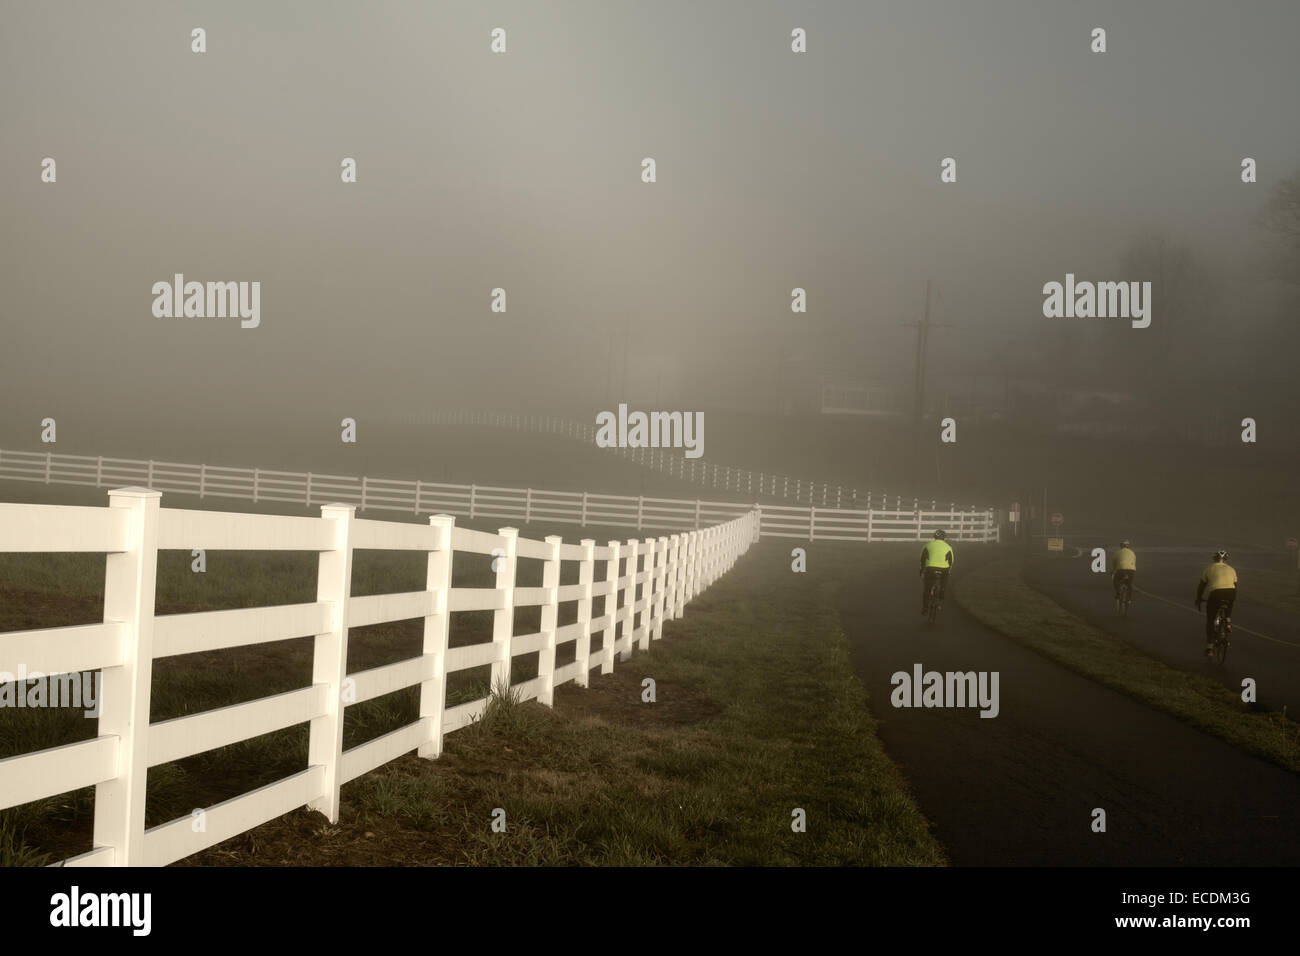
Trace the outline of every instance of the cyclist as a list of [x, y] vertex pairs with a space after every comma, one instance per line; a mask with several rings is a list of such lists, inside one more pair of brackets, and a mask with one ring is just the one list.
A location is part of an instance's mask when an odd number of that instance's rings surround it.
[[1226, 562], [1227, 554], [1226, 550], [1220, 550], [1215, 553], [1211, 564], [1202, 573], [1198, 587], [1195, 605], [1198, 612], [1204, 596], [1206, 607], [1206, 657], [1213, 656], [1214, 622], [1219, 607], [1223, 606], [1229, 619], [1228, 627], [1230, 631], [1230, 617], [1237, 592], [1237, 572]]
[[938, 587], [937, 601], [941, 604], [946, 590], [946, 581], [954, 559], [953, 549], [946, 542], [946, 533], [942, 530], [936, 530], [931, 541], [926, 543], [921, 553], [921, 566], [918, 573], [922, 578], [922, 615], [927, 614], [926, 598], [931, 581], [937, 577]]
[[1128, 540], [1123, 540], [1113, 559], [1114, 571], [1112, 577], [1115, 598], [1118, 600], [1122, 583], [1127, 583], [1132, 594], [1132, 586], [1136, 568], [1136, 554], [1132, 551]]

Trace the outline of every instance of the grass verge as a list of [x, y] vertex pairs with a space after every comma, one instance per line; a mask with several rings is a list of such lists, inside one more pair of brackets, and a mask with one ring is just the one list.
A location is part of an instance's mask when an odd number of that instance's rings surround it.
[[1256, 569], [1251, 571], [1250, 599], [1291, 613], [1300, 613], [1300, 592], [1297, 588], [1297, 570]]
[[[780, 549], [760, 549], [690, 605], [684, 620], [668, 623], [664, 638], [583, 689], [564, 685], [550, 709], [497, 692], [482, 720], [448, 737], [442, 757], [430, 763], [409, 755], [345, 787], [340, 824], [331, 827], [318, 815], [299, 810], [184, 861], [196, 865], [360, 865], [943, 865], [945, 857], [876, 736], [826, 587], [792, 574]], [[806, 813], [806, 833], [792, 830], [795, 809]], [[655, 702], [644, 702], [645, 678], [655, 680]], [[505, 832], [493, 831], [496, 811], [504, 811]]]
[[1021, 576], [1019, 557], [997, 560], [965, 575], [953, 592], [958, 603], [984, 624], [1076, 672], [1174, 716], [1245, 751], [1293, 771], [1300, 770], [1300, 725], [1282, 713], [1253, 711], [1235, 692], [1206, 677], [1174, 668], [1097, 629], [1028, 585]]

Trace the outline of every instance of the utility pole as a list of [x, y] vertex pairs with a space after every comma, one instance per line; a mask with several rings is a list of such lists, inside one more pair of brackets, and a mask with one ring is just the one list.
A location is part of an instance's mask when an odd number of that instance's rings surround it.
[[622, 401], [628, 401], [627, 387], [628, 365], [628, 342], [630, 334], [630, 316], [625, 320], [625, 328], [623, 352], [623, 390]]
[[921, 469], [920, 465], [924, 416], [925, 379], [928, 347], [928, 333], [931, 328], [945, 327], [930, 322], [931, 280], [926, 281], [925, 307], [922, 319], [919, 323], [903, 323], [907, 327], [914, 326], [918, 329], [914, 373], [914, 397], [913, 401], [914, 425], [912, 448], [912, 482], [919, 482]]
[[606, 363], [607, 372], [606, 395], [606, 408], [612, 407], [612, 401], [613, 397], [612, 386], [615, 339], [615, 332], [612, 326], [609, 330], [609, 350], [608, 359]]

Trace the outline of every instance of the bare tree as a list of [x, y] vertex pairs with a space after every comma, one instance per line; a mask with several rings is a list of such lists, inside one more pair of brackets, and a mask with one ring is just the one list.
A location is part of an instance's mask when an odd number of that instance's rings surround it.
[[1275, 185], [1261, 216], [1261, 225], [1272, 236], [1270, 268], [1270, 277], [1300, 286], [1300, 171]]

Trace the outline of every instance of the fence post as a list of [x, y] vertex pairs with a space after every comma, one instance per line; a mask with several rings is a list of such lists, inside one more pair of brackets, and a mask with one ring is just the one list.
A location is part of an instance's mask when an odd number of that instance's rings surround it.
[[644, 500], [642, 496], [638, 496], [637, 515], [637, 531], [642, 530], [643, 514], [643, 504]]
[[[258, 502], [259, 495], [260, 473], [260, 469], [255, 468], [253, 479], [253, 499], [254, 503]], [[152, 486], [152, 478], [153, 464], [151, 460], [150, 465], [150, 483]]]
[[693, 531], [684, 533], [682, 545], [682, 556], [681, 565], [679, 570], [681, 582], [679, 601], [684, 613], [685, 606], [690, 603], [693, 596], [692, 570], [697, 542], [698, 532]]
[[655, 554], [659, 557], [655, 571], [655, 580], [656, 586], [654, 590], [655, 603], [654, 630], [652, 637], [656, 639], [662, 638], [665, 609], [667, 602], [667, 573], [669, 553], [669, 540], [667, 536], [659, 536]]
[[472, 483], [470, 487], [469, 516], [472, 521], [475, 516], [476, 490], [476, 486]]
[[672, 598], [676, 603], [672, 610], [672, 617], [679, 618], [686, 613], [686, 561], [689, 561], [690, 547], [690, 536], [694, 532], [685, 532], [677, 537], [677, 562], [672, 574], [676, 576], [677, 582], [673, 587]]
[[717, 554], [716, 553], [716, 544], [717, 530], [715, 526], [706, 529], [704, 535], [703, 564], [702, 573], [704, 584], [703, 589], [707, 589], [714, 581], [716, 576], [715, 571]]
[[591, 632], [591, 616], [593, 599], [594, 553], [595, 544], [594, 539], [582, 539], [580, 543], [583, 549], [583, 556], [579, 569], [579, 585], [582, 591], [577, 607], [577, 620], [580, 630], [576, 643], [575, 659], [579, 664], [576, 680], [577, 687], [589, 687], [589, 679]]
[[585, 490], [582, 494], [581, 516], [580, 527], [586, 527], [587, 520], [588, 494]]
[[97, 457], [96, 478], [96, 486], [97, 488], [102, 486], [102, 466], [103, 460], [102, 456]]
[[626, 609], [627, 611], [621, 635], [623, 646], [619, 659], [624, 662], [630, 659], [635, 645], [636, 631], [637, 577], [639, 560], [638, 543], [636, 539], [628, 539], [626, 543], [627, 549], [627, 563], [629, 582], [627, 593]]
[[640, 644], [642, 650], [648, 651], [653, 635], [655, 624], [654, 615], [655, 599], [655, 562], [657, 548], [655, 538], [646, 538], [643, 542], [644, 546], [646, 580], [643, 587], [642, 598], [645, 608], [642, 614], [642, 634]]
[[815, 506], [810, 506], [809, 537], [809, 541], [812, 542], [815, 537]]
[[679, 535], [672, 535], [667, 538], [664, 584], [665, 607], [664, 612], [668, 619], [676, 618], [676, 609], [677, 587], [676, 574], [678, 555]]
[[700, 571], [701, 553], [704, 542], [704, 531], [694, 531], [692, 535], [692, 543], [687, 572], [688, 576], [688, 589], [687, 598], [688, 602], [696, 597], [700, 589]]
[[125, 625], [122, 665], [102, 669], [98, 736], [117, 736], [117, 775], [95, 785], [93, 845], [113, 848], [113, 866], [136, 866], [144, 864], [145, 805], [152, 669], [158, 524], [161, 492], [130, 486], [110, 492], [110, 508], [127, 511], [128, 531], [127, 550], [106, 555], [104, 621]]
[[696, 501], [695, 520], [695, 530], [700, 530], [701, 502], [698, 498]]
[[50, 484], [51, 473], [52, 453], [47, 451], [46, 458], [44, 480], [46, 484]]
[[531, 524], [531, 503], [532, 489], [528, 488], [526, 491], [525, 514], [524, 518], [525, 524]]
[[308, 764], [323, 766], [324, 774], [321, 796], [308, 803], [309, 808], [322, 813], [334, 824], [338, 819], [344, 709], [344, 685], [346, 675], [352, 559], [351, 531], [356, 509], [354, 505], [332, 504], [321, 507], [322, 519], [331, 522], [333, 529], [333, 549], [319, 553], [317, 600], [331, 604], [330, 630], [315, 636], [313, 660], [313, 683], [326, 685], [326, 713], [310, 721]]
[[546, 706], [553, 706], [558, 610], [558, 590], [560, 585], [561, 571], [560, 547], [563, 541], [562, 536], [547, 536], [544, 540], [551, 550], [544, 564], [542, 587], [547, 592], [545, 602], [541, 607], [540, 627], [543, 637], [538, 659], [538, 675], [541, 680], [537, 698], [538, 702]]
[[867, 515], [867, 537], [866, 539], [869, 544], [872, 540], [872, 536], [874, 517], [874, 511], [868, 506]]
[[614, 654], [618, 630], [619, 600], [618, 574], [621, 557], [621, 546], [618, 540], [610, 540], [607, 544], [610, 554], [606, 567], [606, 577], [607, 589], [604, 608], [607, 621], [602, 643], [602, 656], [601, 671], [602, 675], [612, 673], [614, 666]]
[[205, 492], [205, 477], [206, 465], [201, 463], [200, 468], [200, 480], [199, 493], [201, 500], [204, 496]]
[[305, 506], [307, 507], [311, 507], [312, 481], [312, 473], [308, 472], [306, 477]]
[[916, 528], [917, 540], [923, 540], [922, 519], [922, 515], [918, 507], [916, 511]]
[[513, 638], [515, 586], [517, 559], [517, 546], [518, 530], [510, 526], [499, 529], [498, 534], [505, 538], [505, 554], [496, 575], [495, 586], [497, 590], [504, 590], [503, 607], [494, 611], [493, 640], [495, 659], [491, 666], [491, 679], [492, 691], [505, 690], [510, 687], [511, 659], [511, 643]]
[[360, 510], [366, 510], [367, 486], [367, 476], [362, 476], [362, 486]]
[[428, 552], [426, 588], [431, 594], [431, 611], [424, 619], [423, 654], [431, 670], [430, 676], [420, 684], [419, 716], [430, 722], [426, 739], [418, 749], [418, 756], [432, 760], [441, 755], [443, 743], [443, 726], [446, 691], [446, 661], [449, 631], [449, 596], [452, 578], [454, 517], [444, 514], [430, 516], [429, 523], [436, 531], [435, 550]]

